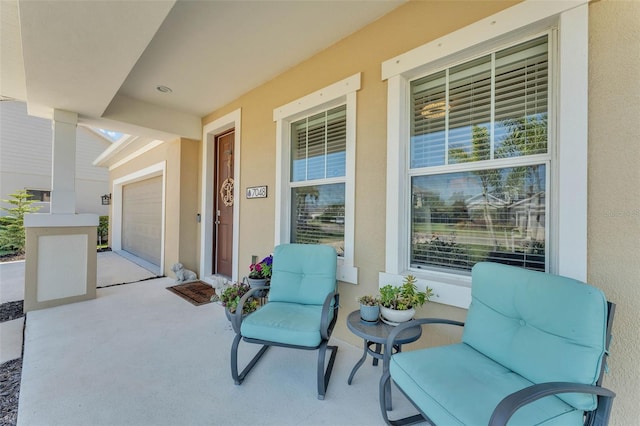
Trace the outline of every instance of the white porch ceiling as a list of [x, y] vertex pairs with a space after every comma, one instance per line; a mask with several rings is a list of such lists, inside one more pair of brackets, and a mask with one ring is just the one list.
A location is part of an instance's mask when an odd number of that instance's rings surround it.
[[[2, 0], [0, 5], [2, 14], [0, 96], [27, 101], [30, 114], [49, 118], [53, 108], [77, 112], [81, 123], [156, 139], [166, 139], [177, 136], [200, 139], [202, 117], [301, 62], [387, 13], [406, 0], [315, 1], [311, 0], [208, 1], [170, 0], [146, 1], [63, 1]], [[173, 92], [165, 95], [155, 89], [160, 85], [170, 87]]]

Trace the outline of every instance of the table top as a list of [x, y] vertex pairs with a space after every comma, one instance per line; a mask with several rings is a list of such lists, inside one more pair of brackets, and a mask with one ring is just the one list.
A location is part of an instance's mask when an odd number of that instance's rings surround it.
[[[361, 319], [359, 310], [355, 310], [348, 315], [347, 322], [348, 328], [356, 335], [368, 341], [379, 343], [385, 343], [390, 333], [394, 330], [395, 326], [387, 324], [379, 320], [375, 323], [366, 322]], [[419, 339], [422, 333], [422, 329], [419, 325], [402, 331], [395, 340], [394, 344], [404, 344], [413, 342]]]

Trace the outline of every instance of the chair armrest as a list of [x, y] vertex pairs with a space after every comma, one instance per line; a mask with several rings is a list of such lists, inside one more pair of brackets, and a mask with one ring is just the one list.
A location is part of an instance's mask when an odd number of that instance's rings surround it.
[[245, 302], [257, 291], [269, 289], [269, 286], [261, 286], [252, 288], [246, 293], [242, 297], [239, 302], [235, 312], [231, 316], [231, 322], [233, 330], [236, 334], [240, 334], [240, 330], [241, 324], [243, 317], [242, 313]]
[[[489, 422], [489, 426], [495, 426], [506, 425], [511, 416], [521, 407], [544, 397], [561, 393], [584, 393], [597, 395], [605, 398], [604, 403], [610, 411], [611, 400], [615, 397], [615, 393], [605, 388], [598, 386], [567, 382], [548, 382], [533, 385], [511, 394], [504, 398], [496, 407]], [[609, 412], [607, 412], [603, 424], [607, 424]]]
[[[328, 294], [323, 305], [321, 316], [321, 323], [320, 328], [321, 336], [323, 340], [328, 340], [330, 336], [334, 326], [337, 320], [339, 305], [339, 295], [337, 292], [333, 292]], [[334, 309], [334, 313], [330, 322], [329, 315], [330, 309]], [[333, 307], [331, 305], [333, 301]]]
[[464, 326], [464, 322], [452, 320], [436, 318], [419, 318], [397, 325], [388, 337], [384, 347], [383, 362], [383, 374], [388, 372], [392, 352], [394, 343], [400, 333], [405, 329], [417, 326], [421, 326], [427, 324], [446, 324], [460, 326]]

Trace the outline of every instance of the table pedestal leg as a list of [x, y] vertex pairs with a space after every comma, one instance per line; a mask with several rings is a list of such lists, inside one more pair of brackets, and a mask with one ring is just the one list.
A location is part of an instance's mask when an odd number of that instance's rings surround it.
[[[382, 352], [381, 345], [380, 343], [376, 343], [375, 347], [375, 351], [377, 354], [381, 354]], [[371, 365], [377, 366], [379, 361], [378, 358], [374, 357], [373, 360], [373, 364]]]
[[350, 385], [354, 376], [358, 369], [362, 366], [366, 359], [367, 353], [367, 349], [368, 347], [366, 339], [364, 342], [364, 350], [363, 354], [361, 358], [356, 364], [352, 370], [348, 379], [348, 385]]

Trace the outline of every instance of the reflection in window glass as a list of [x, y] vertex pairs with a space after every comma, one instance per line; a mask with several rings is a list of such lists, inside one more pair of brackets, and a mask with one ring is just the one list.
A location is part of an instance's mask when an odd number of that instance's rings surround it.
[[341, 257], [344, 253], [345, 196], [345, 183], [332, 184], [297, 187], [292, 188], [292, 219], [291, 242], [306, 244], [323, 244], [333, 246]]
[[411, 82], [411, 135], [410, 144], [411, 156], [410, 165], [412, 169], [548, 153], [547, 127], [549, 84], [548, 39], [546, 35], [423, 77]]
[[546, 167], [543, 163], [529, 166], [482, 170], [412, 177], [411, 235], [411, 267], [436, 269], [443, 268], [468, 272], [476, 262], [492, 261], [545, 271], [546, 239], [545, 227], [547, 206]]

